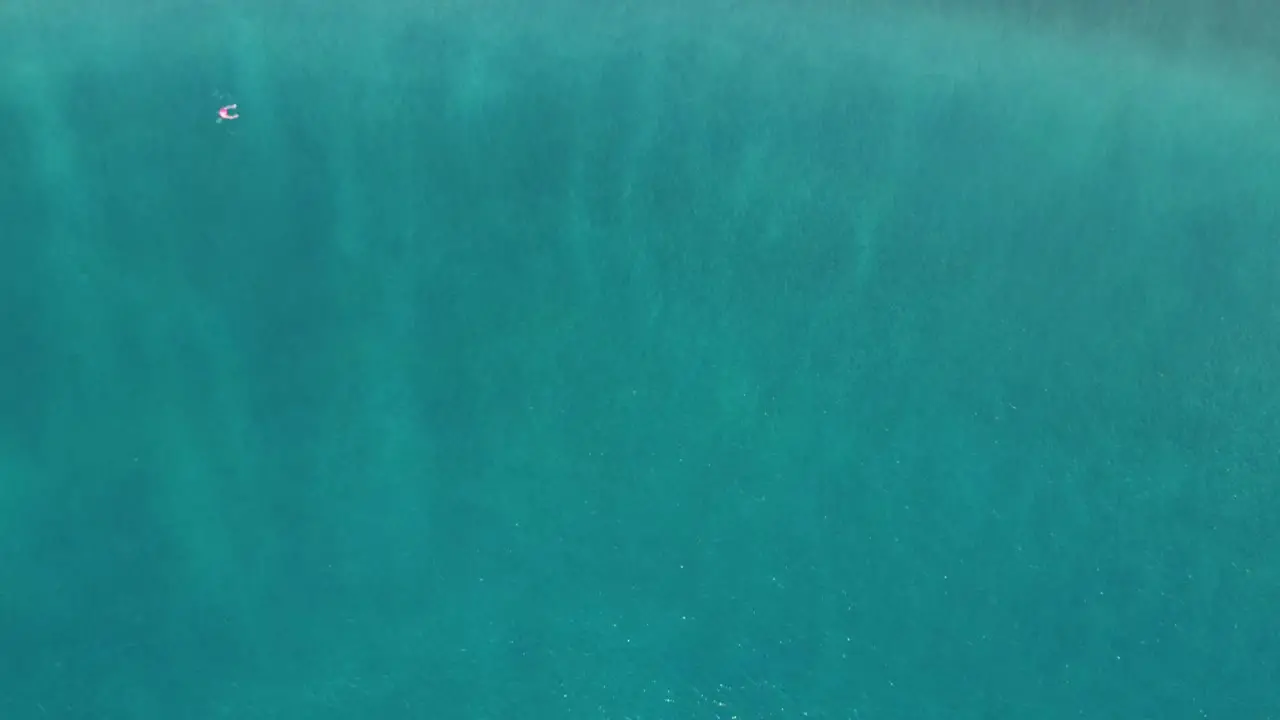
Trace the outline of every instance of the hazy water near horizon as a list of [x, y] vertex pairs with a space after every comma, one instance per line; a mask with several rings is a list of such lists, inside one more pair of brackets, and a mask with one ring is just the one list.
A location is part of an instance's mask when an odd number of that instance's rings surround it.
[[[471, 2], [339, 11], [319, 5], [125, 7], [99, 19], [26, 3], [0, 11], [0, 628], [0, 713], [7, 718], [314, 718], [399, 717], [767, 718], [1276, 717], [1280, 679], [1278, 400], [1277, 104], [1265, 66], [1248, 73], [1227, 56], [1170, 54], [1114, 34], [1088, 39], [1012, 23], [870, 9], [750, 4], [592, 7]], [[237, 102], [241, 120], [216, 124], [216, 109]]]

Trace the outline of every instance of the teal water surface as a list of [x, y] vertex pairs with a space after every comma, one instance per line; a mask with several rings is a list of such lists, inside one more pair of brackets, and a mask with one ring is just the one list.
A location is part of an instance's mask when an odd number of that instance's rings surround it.
[[[322, 5], [118, 10], [95, 17], [28, 2], [0, 14], [0, 710], [4, 719], [824, 718], [839, 719], [1280, 718], [1280, 490], [1277, 118], [1264, 82], [1132, 46], [916, 16], [806, 9], [529, 6], [482, 2], [339, 9]], [[217, 124], [216, 108], [232, 101], [241, 119]]]

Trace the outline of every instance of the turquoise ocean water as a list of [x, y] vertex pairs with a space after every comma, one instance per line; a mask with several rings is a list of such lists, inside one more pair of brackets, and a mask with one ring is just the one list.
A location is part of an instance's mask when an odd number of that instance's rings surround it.
[[[1018, 22], [813, 5], [476, 3], [88, 5], [22, 2], [0, 9], [0, 716], [7, 720], [672, 719], [986, 720], [1280, 718], [1280, 289], [1280, 102], [1267, 74], [1114, 36], [1081, 36]], [[241, 119], [214, 122], [229, 102]]]

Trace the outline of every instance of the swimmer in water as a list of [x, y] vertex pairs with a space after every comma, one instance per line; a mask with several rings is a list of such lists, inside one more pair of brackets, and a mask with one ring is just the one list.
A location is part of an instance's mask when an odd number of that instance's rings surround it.
[[218, 113], [218, 123], [225, 121], [230, 121], [238, 119], [239, 115], [237, 111], [237, 104], [233, 103], [219, 108]]

